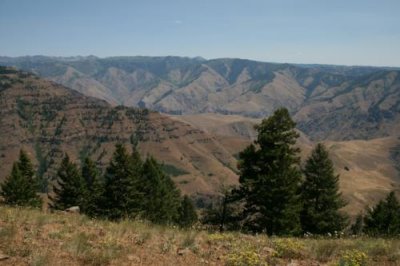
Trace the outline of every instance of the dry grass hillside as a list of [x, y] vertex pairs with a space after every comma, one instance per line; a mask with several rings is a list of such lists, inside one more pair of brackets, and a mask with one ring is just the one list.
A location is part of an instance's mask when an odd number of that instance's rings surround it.
[[25, 149], [33, 160], [34, 164], [39, 168], [38, 175], [52, 180], [59, 162], [66, 151], [77, 164], [86, 156], [91, 156], [102, 170], [106, 167], [116, 143], [120, 142], [130, 146], [132, 141], [139, 140], [139, 149], [143, 156], [152, 155], [164, 163], [165, 171], [169, 173], [184, 192], [188, 193], [213, 194], [223, 182], [230, 184], [236, 181], [234, 170], [236, 163], [231, 153], [213, 136], [186, 123], [180, 122], [154, 112], [124, 107], [113, 107], [101, 100], [91, 98], [52, 82], [41, 79], [33, 75], [9, 69], [2, 68], [0, 76], [0, 178], [4, 179], [11, 169], [11, 165], [17, 158], [20, 148]]
[[187, 230], [152, 225], [141, 221], [122, 221], [118, 223], [98, 220], [92, 220], [83, 215], [60, 213], [48, 214], [35, 210], [11, 208], [0, 206], [0, 265], [31, 265], [35, 266], [50, 265], [180, 265], [225, 265], [229, 266], [288, 265], [310, 266], [315, 265], [400, 265], [400, 240], [396, 239], [362, 238], [280, 238], [263, 235], [252, 236], [239, 233], [216, 233], [193, 229]]

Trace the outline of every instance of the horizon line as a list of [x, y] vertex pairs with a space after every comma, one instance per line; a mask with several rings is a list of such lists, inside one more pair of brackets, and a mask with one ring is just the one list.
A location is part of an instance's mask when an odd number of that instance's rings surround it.
[[234, 60], [244, 60], [257, 62], [262, 63], [279, 64], [300, 65], [304, 65], [327, 66], [350, 67], [362, 67], [369, 68], [367, 67], [378, 68], [400, 68], [400, 65], [396, 66], [384, 65], [355, 64], [342, 64], [320, 63], [302, 63], [284, 62], [280, 62], [249, 58], [235, 57], [224, 57], [206, 58], [202, 56], [195, 56], [173, 55], [115, 55], [99, 56], [91, 54], [87, 55], [53, 55], [35, 54], [33, 55], [22, 55], [14, 56], [4, 55], [0, 55], [0, 58], [13, 58], [34, 57], [38, 57], [57, 58], [61, 59], [74, 58], [88, 58], [93, 57], [99, 59], [104, 59], [122, 57], [137, 57], [158, 58], [175, 57], [180, 58], [197, 59], [206, 61], [219, 60], [227, 60], [225, 59]]

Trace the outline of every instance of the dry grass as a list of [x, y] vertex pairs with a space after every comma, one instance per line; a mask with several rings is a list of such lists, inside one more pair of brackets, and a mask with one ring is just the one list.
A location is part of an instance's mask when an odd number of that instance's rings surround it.
[[34, 210], [16, 208], [0, 207], [0, 249], [1, 253], [8, 255], [9, 259], [0, 261], [0, 265], [285, 265], [291, 262], [300, 265], [400, 265], [400, 239], [349, 238], [345, 239], [323, 238], [319, 239], [311, 238], [270, 238], [264, 235], [252, 236], [239, 233], [227, 233], [223, 234], [192, 230], [183, 230], [153, 225], [139, 221], [123, 221], [116, 223], [106, 221], [92, 220], [84, 216], [59, 213], [47, 214]]

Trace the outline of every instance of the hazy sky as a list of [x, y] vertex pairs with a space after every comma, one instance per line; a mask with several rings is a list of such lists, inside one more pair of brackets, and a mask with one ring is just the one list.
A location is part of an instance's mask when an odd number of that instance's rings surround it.
[[242, 0], [145, 0], [141, 1], [103, 0], [0, 0], [0, 55], [8, 56], [39, 55], [71, 56], [76, 55], [96, 55], [101, 57], [123, 55], [158, 55], [201, 56], [206, 58], [235, 57], [275, 62], [400, 66], [400, 0]]

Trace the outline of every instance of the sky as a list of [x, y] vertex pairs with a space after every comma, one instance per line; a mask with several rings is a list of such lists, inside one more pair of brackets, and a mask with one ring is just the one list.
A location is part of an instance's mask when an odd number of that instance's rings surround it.
[[0, 0], [0, 56], [48, 55], [57, 56], [95, 55], [100, 57], [117, 56], [164, 56], [168, 55], [211, 58], [243, 58], [269, 62], [292, 63], [309, 63], [351, 65], [400, 66], [400, 0], [211, 0], [46, 0]]

